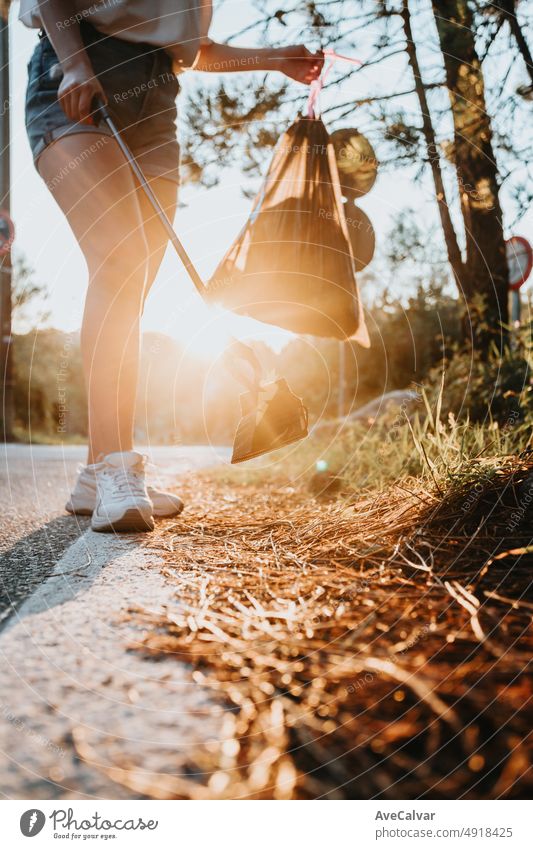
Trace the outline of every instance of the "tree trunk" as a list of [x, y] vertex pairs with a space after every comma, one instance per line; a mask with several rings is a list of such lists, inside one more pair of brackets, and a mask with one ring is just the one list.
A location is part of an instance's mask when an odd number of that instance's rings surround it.
[[415, 43], [413, 38], [408, 0], [403, 0], [401, 15], [406, 41], [406, 49], [409, 63], [413, 73], [415, 88], [422, 115], [422, 130], [425, 140], [428, 159], [431, 168], [440, 218], [444, 236], [448, 259], [458, 287], [461, 294], [463, 288], [462, 279], [464, 269], [460, 250], [450, 213], [441, 169], [439, 152], [424, 85], [422, 79]]
[[516, 42], [524, 62], [531, 81], [533, 84], [533, 59], [523, 31], [518, 21], [516, 14], [516, 8], [518, 4], [513, 0], [507, 0], [501, 4], [501, 10], [503, 15], [509, 24], [511, 32]]
[[498, 172], [493, 149], [490, 119], [486, 111], [483, 74], [475, 46], [472, 17], [467, 0], [433, 0], [432, 4], [442, 53], [454, 124], [454, 153], [466, 239], [466, 260], [462, 281], [471, 311], [471, 321], [477, 341], [487, 348], [489, 338], [497, 341], [500, 348], [506, 340], [505, 326], [508, 322], [508, 277], [502, 221], [502, 213], [498, 197]]

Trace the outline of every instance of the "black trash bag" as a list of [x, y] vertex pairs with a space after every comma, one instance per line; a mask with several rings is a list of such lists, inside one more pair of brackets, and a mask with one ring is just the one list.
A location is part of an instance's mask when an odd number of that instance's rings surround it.
[[320, 119], [302, 118], [294, 123], [279, 141], [268, 174], [245, 226], [207, 284], [210, 300], [234, 311], [297, 333], [345, 339], [351, 338], [368, 348], [369, 342], [356, 281], [354, 261], [344, 213], [335, 155], [327, 130]]

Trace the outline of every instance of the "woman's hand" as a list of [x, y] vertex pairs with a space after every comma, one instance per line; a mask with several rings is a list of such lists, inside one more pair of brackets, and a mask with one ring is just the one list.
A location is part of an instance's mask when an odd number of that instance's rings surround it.
[[58, 99], [65, 113], [73, 122], [92, 123], [91, 114], [94, 110], [94, 98], [98, 95], [104, 102], [108, 102], [104, 91], [90, 64], [80, 62], [65, 70], [58, 90]]
[[275, 60], [277, 69], [292, 79], [308, 85], [320, 76], [324, 62], [324, 56], [321, 50], [313, 54], [302, 44], [279, 49]]

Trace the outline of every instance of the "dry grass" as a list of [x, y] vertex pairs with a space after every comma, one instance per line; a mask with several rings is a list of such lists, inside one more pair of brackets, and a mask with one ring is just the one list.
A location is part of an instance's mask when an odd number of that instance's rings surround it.
[[187, 482], [189, 508], [179, 521], [160, 527], [148, 544], [164, 554], [166, 575], [176, 583], [176, 595], [166, 611], [133, 611], [146, 630], [142, 650], [148, 658], [170, 655], [192, 666], [195, 681], [207, 687], [226, 708], [220, 742], [197, 751], [180, 774], [160, 782], [123, 769], [120, 778], [128, 786], [156, 798], [448, 798], [525, 797], [531, 792], [531, 682], [527, 674], [531, 656], [532, 572], [531, 523], [523, 488], [532, 461], [510, 458], [487, 473], [465, 475], [448, 491], [411, 479], [356, 500], [312, 498], [305, 486], [289, 486], [282, 480], [231, 486], [203, 475]]

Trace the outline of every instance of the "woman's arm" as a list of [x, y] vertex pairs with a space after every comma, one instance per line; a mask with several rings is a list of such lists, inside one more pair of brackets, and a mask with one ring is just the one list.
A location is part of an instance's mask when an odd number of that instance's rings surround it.
[[65, 113], [73, 121], [87, 121], [91, 113], [94, 96], [98, 95], [105, 101], [105, 95], [101, 85], [96, 77], [82, 40], [78, 22], [72, 22], [73, 4], [68, 0], [39, 0], [39, 11], [44, 28], [60, 62], [63, 75], [58, 91], [58, 99]]
[[279, 71], [301, 83], [309, 84], [320, 75], [324, 60], [322, 52], [313, 54], [303, 45], [297, 45], [281, 48], [239, 48], [209, 41], [201, 47], [192, 70], [212, 72], [261, 71]]

